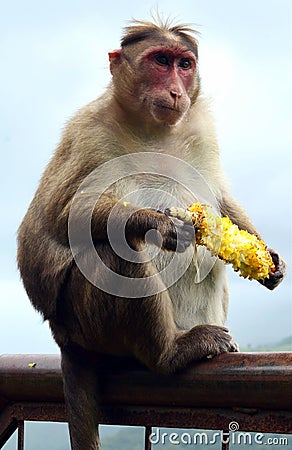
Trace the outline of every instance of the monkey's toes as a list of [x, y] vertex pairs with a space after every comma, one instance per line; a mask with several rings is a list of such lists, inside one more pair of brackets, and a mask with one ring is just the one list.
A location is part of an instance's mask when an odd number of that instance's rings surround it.
[[240, 350], [238, 343], [233, 340], [231, 342], [231, 346], [229, 352], [239, 352]]
[[202, 348], [203, 357], [209, 358], [216, 355], [227, 352], [234, 352], [238, 351], [238, 346], [235, 342], [232, 337], [229, 333], [227, 328], [225, 327], [213, 325], [198, 325], [197, 329], [200, 334], [200, 341]]

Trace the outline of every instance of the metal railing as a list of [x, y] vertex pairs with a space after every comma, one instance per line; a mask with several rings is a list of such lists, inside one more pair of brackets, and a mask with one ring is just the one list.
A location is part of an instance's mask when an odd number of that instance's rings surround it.
[[[115, 369], [97, 368], [97, 375], [102, 383], [101, 405], [97, 417], [97, 424], [145, 426], [145, 450], [151, 450], [150, 434], [153, 427], [182, 428], [229, 431], [230, 422], [237, 422], [240, 430], [252, 432], [288, 434], [292, 432], [292, 353], [283, 353], [225, 353], [211, 360], [194, 363], [186, 370], [173, 376], [165, 376], [156, 374], [134, 365], [125, 366]], [[24, 421], [36, 421], [67, 422], [64, 401], [59, 355], [1, 355], [0, 360], [0, 449], [4, 445], [12, 434], [18, 429], [18, 450], [24, 450]], [[222, 449], [228, 449], [228, 442], [222, 444]]]

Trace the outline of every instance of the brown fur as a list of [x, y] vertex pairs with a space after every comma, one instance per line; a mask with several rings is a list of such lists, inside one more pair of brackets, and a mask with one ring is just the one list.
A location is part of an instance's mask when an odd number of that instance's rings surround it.
[[[69, 123], [58, 147], [43, 176], [35, 196], [19, 229], [18, 240], [18, 263], [25, 287], [33, 305], [49, 321], [55, 339], [61, 349], [66, 401], [68, 407], [72, 450], [99, 449], [99, 441], [95, 420], [95, 412], [98, 407], [99, 387], [93, 364], [76, 361], [78, 350], [93, 355], [104, 354], [136, 358], [150, 369], [166, 373], [172, 373], [187, 366], [191, 361], [220, 353], [237, 349], [223, 324], [226, 318], [228, 298], [223, 264], [219, 261], [200, 284], [194, 285], [195, 266], [191, 265], [181, 279], [168, 290], [143, 298], [129, 298], [115, 297], [97, 288], [86, 279], [75, 264], [68, 240], [68, 219], [73, 198], [81, 183], [96, 167], [121, 155], [136, 152], [155, 151], [180, 157], [200, 171], [214, 192], [224, 214], [228, 214], [239, 226], [253, 233], [257, 232], [244, 212], [228, 194], [225, 180], [221, 169], [214, 125], [205, 100], [201, 97], [198, 70], [194, 71], [191, 85], [180, 81], [166, 83], [164, 89], [159, 89], [160, 100], [165, 106], [164, 116], [151, 102], [155, 96], [151, 80], [144, 84], [148, 74], [144, 55], [153, 47], [169, 48], [170, 52], [187, 51], [194, 53], [194, 62], [198, 57], [197, 44], [188, 27], [138, 22], [127, 28], [122, 40], [122, 50], [109, 53], [113, 82], [102, 97], [94, 101], [78, 112]], [[167, 259], [175, 249], [183, 255], [193, 241], [192, 228], [159, 212], [137, 206], [119, 204], [113, 218], [118, 244], [121, 220], [130, 213], [126, 226], [126, 236], [131, 248], [138, 251], [136, 262], [126, 261], [112, 250], [107, 238], [107, 223], [110, 212], [123, 193], [126, 182], [117, 188], [106, 191], [94, 207], [92, 218], [92, 238], [97, 252], [106, 265], [119, 274], [133, 278], [142, 278], [156, 273], [164, 259], [158, 260], [158, 265], [143, 260], [144, 236], [149, 229], [159, 231], [151, 234], [150, 243], [161, 246]], [[90, 202], [90, 192], [85, 191], [80, 202], [75, 224], [82, 236], [83, 218]], [[89, 261], [92, 255], [85, 247], [81, 257]], [[185, 194], [179, 193], [187, 207], [190, 200]], [[94, 274], [99, 277], [99, 266]], [[176, 112], [171, 106], [174, 100]]]

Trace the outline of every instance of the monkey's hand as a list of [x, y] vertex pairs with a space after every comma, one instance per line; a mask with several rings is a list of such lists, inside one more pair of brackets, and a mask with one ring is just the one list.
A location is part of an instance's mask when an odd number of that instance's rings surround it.
[[184, 252], [189, 245], [194, 241], [195, 237], [195, 233], [194, 228], [192, 224], [188, 224], [176, 218], [171, 218], [161, 214], [163, 218], [161, 222], [158, 223], [157, 231], [160, 235], [162, 239], [162, 243], [161, 248], [171, 251]]
[[153, 244], [165, 250], [169, 251], [184, 252], [189, 245], [194, 241], [195, 234], [193, 225], [184, 222], [176, 218], [170, 217], [159, 211], [143, 209], [138, 211], [132, 215], [127, 224], [128, 231], [127, 236], [131, 235], [131, 230], [137, 227], [142, 235], [141, 237], [148, 243]]
[[263, 279], [258, 281], [264, 286], [271, 290], [275, 289], [282, 281], [286, 273], [286, 263], [276, 251], [270, 248], [268, 248], [268, 252], [269, 252], [272, 258], [275, 268], [274, 272], [270, 273], [268, 278]]

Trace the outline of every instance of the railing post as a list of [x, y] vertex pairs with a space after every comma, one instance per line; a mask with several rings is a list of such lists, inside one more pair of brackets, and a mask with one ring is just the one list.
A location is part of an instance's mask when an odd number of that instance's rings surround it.
[[223, 429], [222, 434], [222, 443], [221, 450], [229, 450], [229, 445], [230, 435], [229, 431], [224, 431]]
[[24, 421], [22, 420], [20, 421], [18, 421], [18, 450], [24, 450]]
[[144, 450], [151, 450], [152, 447], [150, 439], [150, 436], [152, 432], [152, 427], [145, 427], [145, 437]]

